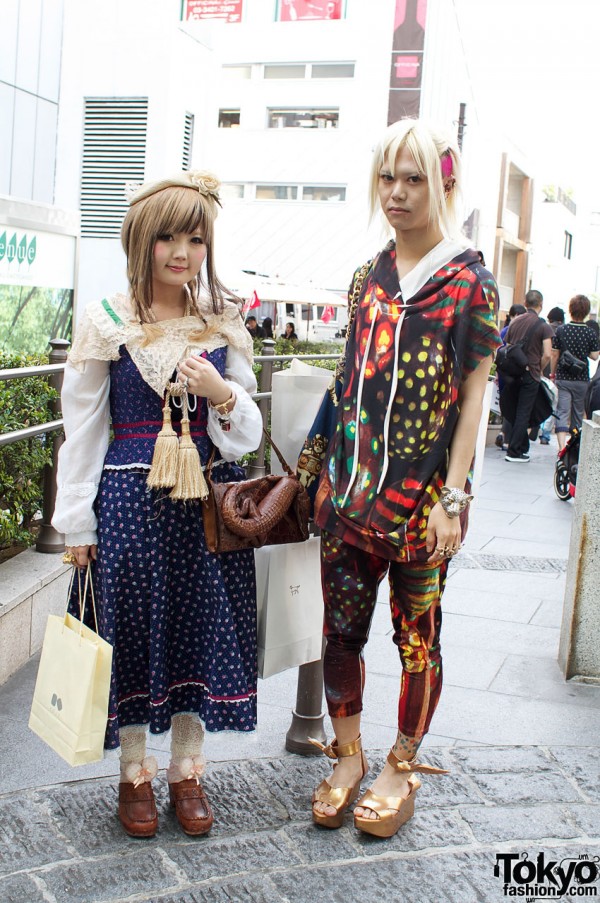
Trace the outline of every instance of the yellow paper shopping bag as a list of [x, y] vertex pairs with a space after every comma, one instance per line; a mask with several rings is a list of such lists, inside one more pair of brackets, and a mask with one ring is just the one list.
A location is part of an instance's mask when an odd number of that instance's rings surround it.
[[44, 639], [30, 716], [29, 727], [70, 765], [90, 764], [103, 758], [103, 746], [107, 720], [112, 660], [112, 646], [83, 623], [87, 591], [89, 587], [95, 614], [91, 570], [88, 564], [83, 594], [81, 590], [81, 575], [77, 574], [80, 584], [80, 620], [67, 613], [64, 617], [49, 616]]

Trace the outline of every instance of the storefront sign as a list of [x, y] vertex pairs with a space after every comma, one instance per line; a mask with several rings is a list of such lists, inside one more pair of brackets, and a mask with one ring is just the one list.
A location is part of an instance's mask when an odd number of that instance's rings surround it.
[[276, 15], [276, 21], [317, 20], [333, 20], [345, 18], [345, 0], [278, 0]]
[[230, 0], [230, 3], [225, 0], [184, 0], [182, 18], [187, 21], [210, 20], [220, 20], [229, 23], [237, 23], [241, 21], [242, 15], [242, 6], [243, 0]]
[[75, 237], [37, 230], [15, 228], [0, 223], [0, 284], [46, 287], [74, 288], [75, 251], [76, 243]]

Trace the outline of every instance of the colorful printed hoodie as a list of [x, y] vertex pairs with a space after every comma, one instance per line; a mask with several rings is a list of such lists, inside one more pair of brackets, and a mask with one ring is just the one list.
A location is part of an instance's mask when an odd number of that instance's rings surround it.
[[347, 347], [344, 388], [338, 409], [338, 421], [317, 495], [315, 520], [320, 527], [354, 545], [390, 560], [403, 561], [428, 558], [425, 546], [428, 516], [445, 482], [449, 447], [459, 414], [458, 399], [461, 384], [484, 358], [493, 353], [500, 343], [496, 321], [497, 287], [494, 278], [481, 264], [476, 250], [465, 250], [442, 267], [410, 298], [402, 298], [393, 241], [374, 260], [365, 282]]

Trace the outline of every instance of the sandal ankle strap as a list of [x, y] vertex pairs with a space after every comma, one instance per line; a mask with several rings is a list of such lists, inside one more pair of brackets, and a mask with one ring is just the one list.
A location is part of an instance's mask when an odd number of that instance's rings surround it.
[[402, 760], [397, 757], [392, 749], [387, 756], [387, 761], [396, 771], [401, 772], [413, 773], [416, 772], [428, 774], [449, 774], [447, 770], [424, 764], [417, 762], [415, 757], [410, 760]]
[[309, 742], [318, 747], [329, 759], [338, 759], [354, 755], [362, 750], [362, 743], [361, 734], [354, 740], [345, 744], [339, 745], [335, 737], [330, 744], [325, 745], [313, 738], [308, 738]]

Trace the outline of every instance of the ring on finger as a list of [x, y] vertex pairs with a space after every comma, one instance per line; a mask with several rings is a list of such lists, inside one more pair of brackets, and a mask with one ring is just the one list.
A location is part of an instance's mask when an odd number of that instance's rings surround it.
[[189, 378], [186, 374], [183, 379], [182, 382], [183, 388], [186, 389], [187, 389], [189, 382]]

